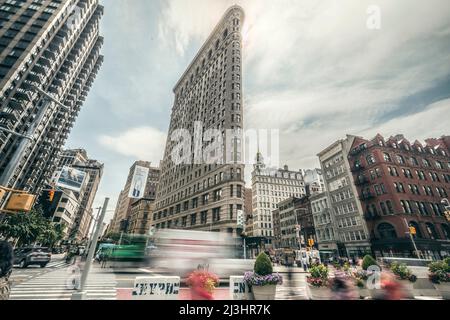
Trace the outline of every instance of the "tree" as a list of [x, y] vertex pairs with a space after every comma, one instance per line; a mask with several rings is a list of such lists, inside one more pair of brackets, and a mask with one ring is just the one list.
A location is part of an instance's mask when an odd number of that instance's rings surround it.
[[28, 213], [20, 213], [8, 215], [0, 226], [0, 234], [7, 239], [11, 238], [15, 239], [15, 247], [20, 246], [29, 245], [37, 241], [43, 242], [46, 244], [52, 244], [61, 239], [64, 229], [61, 233], [60, 227], [55, 228], [55, 226], [47, 219], [43, 215], [41, 210], [37, 209], [34, 209]]

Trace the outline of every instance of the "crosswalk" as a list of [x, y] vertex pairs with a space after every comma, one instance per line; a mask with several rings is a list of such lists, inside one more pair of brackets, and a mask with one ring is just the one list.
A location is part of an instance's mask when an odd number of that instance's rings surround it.
[[[12, 300], [70, 300], [73, 294], [79, 286], [81, 275], [76, 266], [72, 266], [65, 268], [61, 268], [47, 273], [15, 286], [12, 288], [10, 298]], [[85, 289], [87, 293], [87, 299], [92, 300], [116, 300], [116, 289], [117, 283], [114, 274], [102, 271], [101, 269], [93, 268], [89, 274], [86, 283]]]

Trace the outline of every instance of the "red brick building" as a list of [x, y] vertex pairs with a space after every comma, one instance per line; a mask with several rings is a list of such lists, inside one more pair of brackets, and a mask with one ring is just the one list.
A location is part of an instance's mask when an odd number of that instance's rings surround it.
[[402, 256], [409, 257], [414, 256], [414, 247], [409, 235], [409, 225], [414, 227], [418, 233], [413, 237], [422, 258], [439, 258], [449, 255], [450, 249], [450, 224], [445, 218], [442, 199], [448, 198], [450, 191], [450, 136], [445, 136], [439, 139], [428, 139], [424, 145], [417, 141], [411, 142], [400, 135], [385, 140], [380, 134], [371, 140], [360, 138], [355, 139], [349, 153], [349, 161], [362, 206], [365, 210], [365, 218], [370, 234], [372, 249], [377, 256]]

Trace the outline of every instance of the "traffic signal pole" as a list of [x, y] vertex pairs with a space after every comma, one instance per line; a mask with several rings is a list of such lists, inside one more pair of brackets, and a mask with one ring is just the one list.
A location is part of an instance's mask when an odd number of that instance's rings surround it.
[[404, 218], [404, 221], [408, 230], [408, 232], [407, 232], [409, 235], [415, 250], [417, 256], [420, 260], [421, 257], [418, 250], [412, 234], [410, 231], [410, 227], [408, 223], [406, 218]]
[[103, 221], [106, 213], [109, 200], [109, 198], [105, 198], [100, 217], [97, 223], [91, 244], [83, 271], [81, 278], [79, 290], [72, 294], [72, 300], [85, 300], [87, 293], [85, 290], [85, 286], [86, 282], [90, 269], [94, 255], [98, 240]]

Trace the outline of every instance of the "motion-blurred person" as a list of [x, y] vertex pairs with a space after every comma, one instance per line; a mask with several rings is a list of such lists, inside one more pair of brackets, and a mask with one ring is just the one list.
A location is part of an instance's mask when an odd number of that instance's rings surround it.
[[13, 263], [13, 249], [10, 243], [6, 241], [2, 240], [0, 243], [0, 300], [9, 300], [10, 288], [9, 278], [12, 271]]
[[383, 290], [383, 300], [400, 300], [405, 298], [405, 296], [404, 291], [402, 286], [393, 274], [387, 272], [383, 272], [381, 278], [381, 286]]
[[331, 284], [331, 289], [333, 293], [333, 298], [336, 300], [353, 300], [358, 298], [358, 295], [352, 284], [345, 276], [339, 274], [334, 278]]

